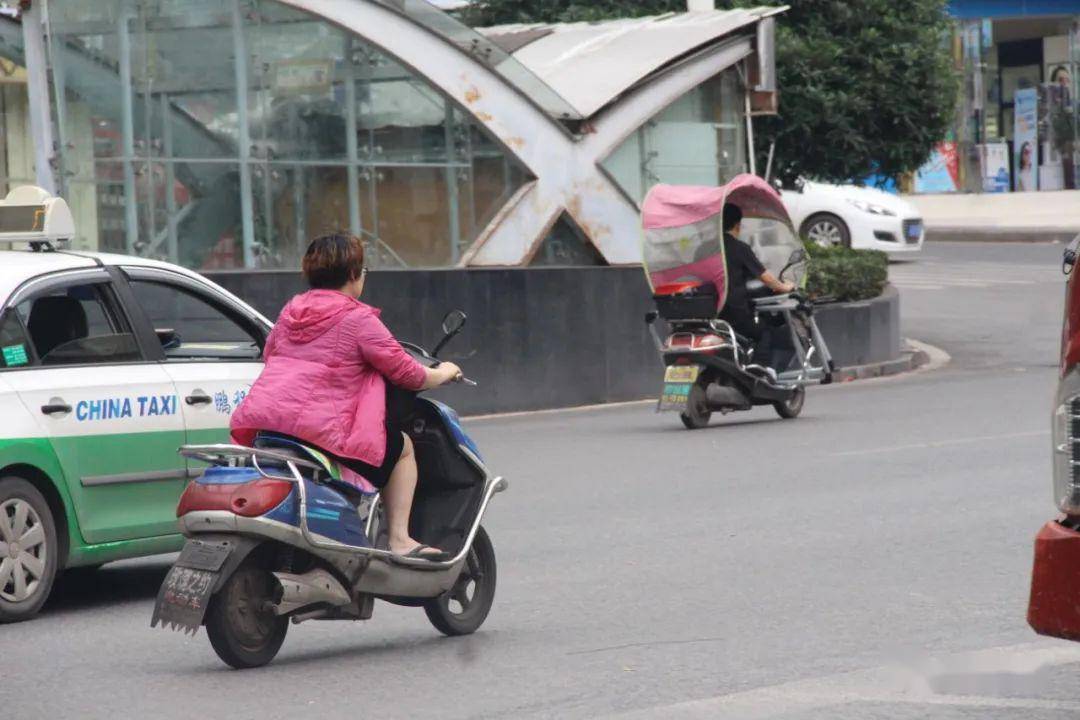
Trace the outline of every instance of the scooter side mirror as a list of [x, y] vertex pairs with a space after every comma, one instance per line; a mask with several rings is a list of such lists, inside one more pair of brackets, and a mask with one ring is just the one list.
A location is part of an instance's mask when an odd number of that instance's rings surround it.
[[446, 314], [442, 322], [442, 329], [444, 333], [444, 337], [438, 343], [431, 353], [432, 357], [437, 357], [442, 348], [455, 336], [461, 332], [466, 325], [467, 317], [466, 313], [460, 310], [452, 310]]
[[645, 321], [647, 325], [651, 325], [657, 320], [659, 316], [659, 312], [655, 311], [650, 311], [645, 314]]
[[455, 335], [463, 329], [467, 320], [467, 314], [460, 310], [452, 310], [446, 314], [441, 325], [443, 332], [448, 335]]

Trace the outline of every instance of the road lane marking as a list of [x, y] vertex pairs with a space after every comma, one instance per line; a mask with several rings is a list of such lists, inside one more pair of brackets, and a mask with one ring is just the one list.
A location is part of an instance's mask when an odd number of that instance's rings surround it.
[[829, 457], [841, 457], [896, 452], [911, 450], [931, 449], [976, 443], [1049, 436], [1050, 431], [1031, 431], [998, 435], [978, 436], [948, 440], [926, 442], [866, 449], [852, 450], [829, 453]]
[[983, 685], [1026, 683], [1024, 692], [1039, 693], [1040, 672], [1059, 666], [1080, 663], [1080, 646], [1070, 643], [1044, 641], [948, 655], [914, 662], [801, 680], [739, 692], [610, 715], [611, 720], [643, 720], [647, 718], [731, 720], [763, 720], [805, 711], [857, 704], [935, 706], [996, 709], [1080, 711], [1080, 702], [1024, 697], [991, 695], [993, 688], [979, 690], [982, 694], [957, 691], [957, 679], [978, 680]]
[[609, 646], [569, 652], [568, 655], [585, 655], [619, 651], [627, 649], [664, 646], [722, 642], [726, 641], [729, 638], [721, 637], [707, 637], [700, 638], [677, 640], [659, 640], [628, 643], [613, 646]]

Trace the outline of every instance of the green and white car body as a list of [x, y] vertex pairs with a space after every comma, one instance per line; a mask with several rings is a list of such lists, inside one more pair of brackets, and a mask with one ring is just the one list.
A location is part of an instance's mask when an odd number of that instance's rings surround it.
[[226, 442], [230, 415], [261, 370], [261, 352], [272, 323], [241, 300], [193, 272], [163, 262], [118, 255], [45, 251], [0, 250], [0, 621], [25, 619], [39, 610], [59, 570], [178, 550], [182, 545], [175, 518], [176, 503], [189, 478], [200, 470], [176, 452], [181, 444]]

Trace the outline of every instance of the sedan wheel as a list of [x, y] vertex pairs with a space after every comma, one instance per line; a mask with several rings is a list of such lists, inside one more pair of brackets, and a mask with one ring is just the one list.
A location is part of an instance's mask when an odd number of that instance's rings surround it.
[[35, 614], [48, 596], [57, 569], [56, 538], [53, 520], [46, 501], [32, 485], [19, 478], [2, 478], [0, 482], [0, 623], [26, 619]]
[[807, 240], [821, 247], [850, 247], [850, 235], [847, 227], [841, 219], [832, 215], [822, 214], [810, 218], [803, 226], [803, 234]]

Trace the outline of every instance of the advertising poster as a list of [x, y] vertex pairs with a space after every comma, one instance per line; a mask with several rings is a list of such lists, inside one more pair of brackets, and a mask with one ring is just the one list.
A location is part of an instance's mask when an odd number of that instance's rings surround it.
[[1038, 92], [1036, 88], [1021, 89], [1015, 92], [1013, 151], [1013, 190], [1018, 191], [1034, 191], [1038, 189], [1038, 155], [1037, 140], [1038, 118]]
[[916, 173], [914, 183], [914, 192], [919, 193], [945, 193], [956, 192], [959, 188], [959, 160], [957, 142], [942, 142], [935, 147], [926, 163]]
[[1005, 142], [991, 143], [980, 146], [983, 175], [983, 192], [1008, 192], [1010, 188], [1010, 181], [1008, 147]]

